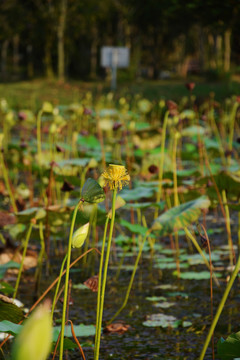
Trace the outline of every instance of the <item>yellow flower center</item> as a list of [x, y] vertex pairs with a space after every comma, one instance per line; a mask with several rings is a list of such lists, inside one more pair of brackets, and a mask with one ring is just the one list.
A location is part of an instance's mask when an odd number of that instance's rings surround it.
[[111, 190], [117, 189], [121, 190], [123, 186], [127, 185], [130, 181], [130, 177], [125, 167], [120, 165], [110, 164], [109, 164], [108, 168], [104, 171], [103, 176], [105, 181], [105, 185], [109, 186]]

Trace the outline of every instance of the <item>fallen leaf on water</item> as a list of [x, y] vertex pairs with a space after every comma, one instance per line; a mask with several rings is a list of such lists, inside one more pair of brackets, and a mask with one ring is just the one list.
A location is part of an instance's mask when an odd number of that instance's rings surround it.
[[111, 333], [115, 333], [122, 334], [127, 331], [128, 331], [128, 330], [130, 326], [131, 325], [129, 325], [122, 323], [118, 322], [120, 323], [113, 323], [109, 325], [108, 325], [104, 328], [104, 332]]
[[84, 282], [84, 286], [85, 285], [94, 292], [97, 292], [98, 290], [98, 280], [99, 276], [98, 275], [94, 275], [94, 276], [88, 279]]

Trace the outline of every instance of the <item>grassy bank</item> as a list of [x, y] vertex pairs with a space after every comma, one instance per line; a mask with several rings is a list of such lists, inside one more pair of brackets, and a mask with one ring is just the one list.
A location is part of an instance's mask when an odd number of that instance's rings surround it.
[[[17, 109], [30, 108], [34, 110], [38, 109], [44, 101], [49, 101], [56, 105], [61, 104], [68, 104], [79, 101], [88, 90], [98, 97], [110, 91], [110, 87], [108, 83], [104, 82], [89, 82], [71, 81], [64, 84], [61, 84], [56, 81], [50, 81], [38, 79], [32, 81], [0, 84], [0, 98], [5, 98], [11, 107]], [[188, 96], [188, 91], [184, 85], [186, 81], [182, 80], [160, 80], [158, 81], [139, 81], [129, 84], [124, 84], [120, 83], [116, 92], [117, 96], [125, 95], [129, 93], [134, 94], [141, 94], [145, 97], [151, 100], [157, 100], [161, 98], [175, 100], [177, 101], [184, 96]], [[196, 80], [196, 86], [193, 92], [200, 100], [206, 98], [212, 91], [215, 95], [216, 100], [220, 101], [228, 96], [240, 94], [240, 81], [208, 83], [201, 80]]]

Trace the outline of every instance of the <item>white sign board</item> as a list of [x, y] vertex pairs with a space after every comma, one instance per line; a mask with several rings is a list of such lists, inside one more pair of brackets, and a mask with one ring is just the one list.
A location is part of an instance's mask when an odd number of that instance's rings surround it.
[[125, 68], [129, 66], [129, 48], [123, 47], [111, 47], [105, 46], [101, 48], [101, 66], [104, 67], [110, 67]]

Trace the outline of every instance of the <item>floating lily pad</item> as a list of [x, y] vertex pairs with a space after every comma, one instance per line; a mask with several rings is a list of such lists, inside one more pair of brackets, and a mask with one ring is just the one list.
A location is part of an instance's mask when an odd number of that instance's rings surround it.
[[0, 322], [0, 332], [2, 332], [10, 334], [14, 336], [18, 334], [21, 331], [22, 325], [19, 325], [7, 320], [4, 320]]
[[175, 305], [175, 303], [168, 302], [166, 301], [167, 302], [162, 302], [154, 304], [155, 307], [164, 308], [169, 308]]
[[[192, 280], [201, 280], [210, 279], [210, 272], [206, 271], [202, 271], [200, 272], [181, 272], [180, 277], [181, 279]], [[173, 275], [175, 276], [179, 276], [176, 270], [175, 272], [174, 270]], [[214, 275], [217, 277], [221, 277], [221, 274], [218, 273]]]
[[143, 236], [145, 235], [148, 229], [148, 228], [145, 227], [141, 225], [137, 224], [132, 224], [126, 220], [122, 219], [121, 218], [120, 224], [128, 229], [133, 233], [140, 234]]
[[[174, 269], [178, 266], [176, 266], [176, 262], [168, 262], [164, 263], [164, 262], [162, 263], [158, 263], [154, 265], [154, 268], [163, 269], [161, 270], [166, 269]], [[179, 266], [182, 270], [184, 268], [188, 268], [189, 266], [189, 264], [185, 263], [180, 263]]]
[[155, 286], [155, 289], [168, 290], [174, 290], [178, 288], [176, 285], [170, 284], [162, 284]]
[[162, 301], [166, 301], [166, 297], [162, 296], [154, 296], [150, 297], [146, 297], [146, 300], [154, 302]]
[[79, 284], [74, 284], [71, 286], [75, 289], [88, 290], [90, 290], [88, 289], [90, 288], [85, 285], [81, 283]]
[[177, 320], [178, 319], [173, 316], [169, 315], [166, 315], [161, 313], [159, 314], [154, 314], [147, 316], [147, 320], [144, 322], [143, 323], [144, 326], [151, 327], [161, 327], [165, 328], [170, 327], [174, 328], [175, 326], [176, 328], [175, 323]]
[[[68, 338], [64, 338], [64, 343], [63, 347], [64, 351], [67, 350], [73, 350], [79, 347], [78, 346], [75, 342], [74, 342]], [[52, 345], [53, 350], [51, 351], [54, 351], [56, 345], [55, 342], [57, 341], [53, 342], [53, 347]], [[57, 351], [61, 350], [60, 349], [60, 341], [57, 348]], [[81, 347], [83, 347], [83, 345], [81, 342]]]
[[[95, 326], [93, 325], [87, 325], [81, 324], [79, 325], [74, 325], [74, 331], [76, 336], [79, 337], [83, 337], [94, 336], [95, 334]], [[61, 330], [61, 326], [55, 326], [53, 329], [53, 341], [57, 341], [58, 336]], [[67, 325], [69, 326], [65, 326], [65, 333], [64, 333], [66, 337], [70, 337], [72, 336], [71, 331], [71, 326]]]
[[176, 292], [167, 292], [167, 293], [166, 295], [170, 297], [181, 297], [187, 299], [189, 298], [189, 295], [187, 293], [178, 291], [174, 291]]
[[11, 268], [18, 268], [16, 269], [20, 268], [20, 264], [16, 262], [12, 261], [10, 261], [4, 264], [0, 264], [0, 278], [1, 280], [4, 276], [7, 270]]

